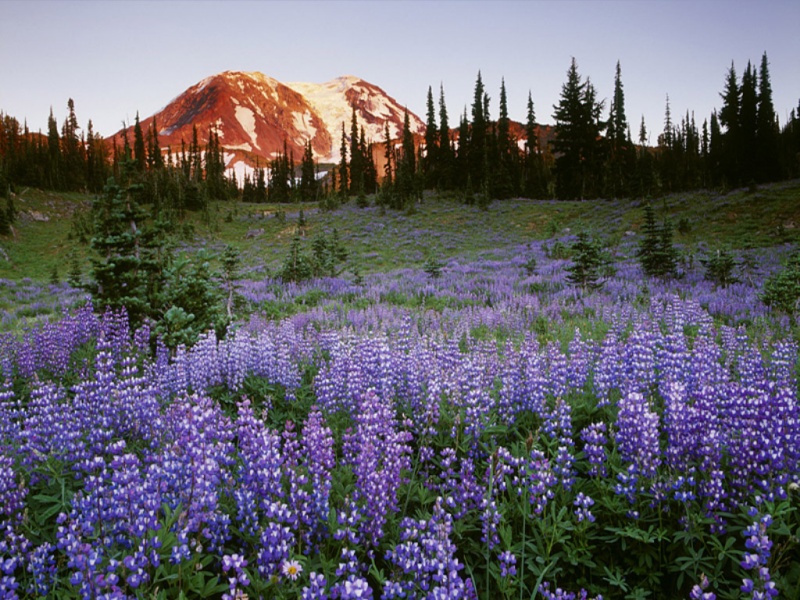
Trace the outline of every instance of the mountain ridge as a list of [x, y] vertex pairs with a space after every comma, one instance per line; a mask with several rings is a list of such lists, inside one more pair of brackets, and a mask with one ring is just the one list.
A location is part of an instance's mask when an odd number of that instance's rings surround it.
[[[174, 98], [158, 112], [140, 121], [140, 126], [146, 138], [155, 118], [160, 149], [175, 153], [192, 142], [193, 128], [197, 128], [198, 144], [204, 145], [211, 130], [217, 132], [225, 156], [226, 168], [239, 172], [265, 165], [284, 149], [299, 160], [307, 143], [311, 143], [314, 158], [319, 162], [335, 163], [339, 161], [342, 127], [348, 140], [354, 107], [359, 128], [363, 127], [366, 139], [373, 142], [384, 141], [386, 124], [393, 139], [401, 136], [405, 108], [381, 88], [354, 75], [345, 75], [321, 84], [301, 82], [283, 83], [258, 71], [226, 71], [204, 78]], [[122, 147], [126, 135], [130, 144], [134, 135], [134, 126], [127, 126], [108, 139]], [[409, 111], [409, 118], [413, 134], [423, 134], [425, 127], [421, 119]]]

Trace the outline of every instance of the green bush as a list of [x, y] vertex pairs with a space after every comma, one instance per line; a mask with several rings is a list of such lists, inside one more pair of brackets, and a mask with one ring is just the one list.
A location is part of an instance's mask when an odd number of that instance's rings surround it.
[[800, 303], [800, 253], [796, 253], [789, 260], [784, 269], [767, 279], [764, 284], [760, 298], [767, 306], [790, 315], [795, 315], [798, 310], [798, 303]]

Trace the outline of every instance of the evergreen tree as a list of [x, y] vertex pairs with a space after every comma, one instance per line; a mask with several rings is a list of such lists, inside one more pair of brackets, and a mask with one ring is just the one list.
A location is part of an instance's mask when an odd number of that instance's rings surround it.
[[538, 126], [536, 122], [535, 109], [530, 90], [528, 95], [525, 131], [525, 152], [522, 191], [528, 198], [543, 198], [546, 192], [543, 170], [543, 160], [538, 135]]
[[757, 104], [758, 102], [756, 136], [757, 159], [756, 168], [756, 176], [758, 181], [773, 181], [779, 178], [781, 174], [779, 151], [779, 144], [778, 125], [772, 98], [772, 90], [766, 51], [762, 56], [758, 77], [759, 82]]
[[268, 201], [278, 203], [288, 203], [291, 199], [291, 186], [290, 182], [292, 175], [288, 157], [287, 156], [287, 145], [285, 140], [284, 145], [283, 152], [278, 154], [270, 163], [269, 173], [268, 194]]
[[364, 165], [364, 150], [360, 144], [360, 140], [359, 129], [355, 107], [353, 107], [351, 120], [350, 143], [350, 184], [349, 189], [352, 194], [357, 194], [364, 191], [365, 178]]
[[93, 207], [95, 235], [90, 243], [95, 255], [92, 259], [92, 282], [89, 288], [92, 293], [97, 308], [126, 309], [131, 323], [135, 327], [142, 323], [151, 313], [159, 286], [160, 272], [163, 267], [163, 240], [144, 231], [145, 215], [135, 196], [139, 190], [138, 186], [122, 188], [111, 178], [104, 189], [104, 194], [95, 200]]
[[98, 192], [102, 191], [104, 183], [107, 179], [108, 166], [106, 159], [106, 152], [105, 145], [101, 136], [94, 133], [92, 121], [90, 119], [87, 126], [86, 153], [86, 183], [89, 190], [93, 192]]
[[415, 146], [413, 136], [410, 127], [410, 120], [408, 111], [404, 110], [404, 121], [401, 146], [401, 154], [398, 160], [396, 178], [394, 189], [395, 203], [393, 208], [405, 208], [414, 202], [416, 194], [415, 175], [416, 177], [416, 167]]
[[756, 74], [749, 60], [743, 74], [740, 92], [739, 119], [738, 127], [739, 131], [739, 180], [749, 184], [755, 180], [757, 155], [756, 141], [758, 121], [758, 107]]
[[438, 185], [439, 176], [437, 170], [439, 163], [438, 148], [440, 140], [436, 122], [436, 115], [431, 87], [429, 85], [427, 96], [427, 106], [425, 138], [425, 151], [422, 158], [421, 166], [426, 188], [432, 188]]
[[467, 115], [466, 106], [459, 122], [457, 148], [455, 164], [456, 186], [464, 189], [469, 187], [471, 191], [467, 194], [468, 200], [468, 204], [472, 202], [471, 195], [472, 189], [471, 185], [467, 186], [467, 183], [472, 181], [468, 155], [470, 144], [470, 136], [471, 132]]
[[595, 89], [588, 80], [583, 82], [578, 72], [576, 60], [573, 58], [567, 74], [567, 81], [562, 87], [561, 97], [558, 105], [554, 106], [555, 132], [555, 140], [552, 145], [557, 154], [556, 163], [556, 188], [558, 196], [563, 199], [570, 199], [590, 197], [598, 192], [596, 185], [599, 178], [599, 139], [603, 126], [599, 119], [602, 104], [597, 101]]
[[720, 125], [725, 129], [722, 136], [721, 160], [722, 174], [728, 184], [735, 185], [739, 180], [739, 157], [741, 150], [741, 137], [739, 125], [740, 105], [741, 96], [733, 62], [727, 74], [724, 92], [722, 93], [723, 105], [718, 115]]
[[443, 189], [451, 189], [453, 182], [454, 156], [450, 133], [449, 123], [443, 87], [440, 83], [439, 112], [439, 130], [438, 153], [438, 186]]
[[79, 190], [84, 186], [85, 160], [85, 144], [81, 142], [78, 133], [79, 126], [75, 112], [74, 101], [70, 98], [68, 102], [68, 115], [62, 126], [61, 143], [61, 156], [63, 184], [63, 188], [69, 190]]
[[360, 129], [360, 140], [359, 144], [362, 154], [361, 158], [363, 177], [363, 194], [376, 192], [377, 183], [377, 172], [372, 152], [371, 144], [367, 140], [363, 124]]
[[572, 264], [567, 267], [568, 274], [567, 278], [570, 283], [580, 287], [584, 290], [591, 290], [600, 288], [604, 284], [601, 280], [601, 270], [605, 263], [601, 245], [585, 231], [580, 231], [575, 242], [571, 245]]
[[[510, 124], [507, 103], [507, 96], [504, 81], [502, 78], [501, 83], [499, 106], [499, 115], [497, 123], [496, 148], [498, 156], [497, 165], [497, 175], [493, 179], [493, 196], [501, 199], [508, 198], [518, 193], [519, 180], [518, 165], [518, 148], [515, 141], [511, 139]], [[489, 168], [488, 164], [485, 168]]]
[[163, 168], [164, 162], [159, 142], [157, 125], [155, 116], [153, 116], [152, 121], [147, 134], [147, 146], [148, 168], [152, 170]]
[[637, 254], [641, 266], [646, 276], [653, 277], [670, 277], [677, 275], [677, 253], [672, 244], [672, 226], [666, 219], [661, 225], [657, 223], [652, 205], [648, 204], [645, 208], [645, 220], [642, 230], [642, 235]]
[[607, 132], [607, 137], [609, 148], [607, 175], [608, 182], [607, 189], [612, 196], [624, 195], [628, 192], [627, 177], [627, 169], [628, 149], [631, 144], [628, 133], [629, 129], [625, 112], [625, 104], [623, 87], [621, 79], [621, 71], [620, 62], [617, 61], [615, 74], [613, 99], [611, 103]]
[[48, 123], [47, 148], [48, 148], [47, 159], [46, 177], [47, 185], [50, 189], [62, 189], [61, 162], [62, 162], [60, 138], [57, 123], [51, 107]]
[[479, 70], [475, 85], [471, 116], [469, 143], [466, 147], [468, 173], [472, 178], [473, 184], [480, 189], [483, 182], [487, 135], [487, 122], [486, 107], [488, 103], [480, 72]]
[[[139, 172], [144, 172], [147, 164], [147, 158], [144, 137], [139, 118], [139, 114], [137, 110], [134, 125], [134, 141], [133, 154], [136, 165]], [[196, 135], [195, 136], [194, 140], [196, 144]], [[196, 127], [194, 131], [196, 133]]]
[[391, 187], [393, 180], [393, 166], [392, 168], [394, 154], [388, 121], [385, 122], [385, 136], [384, 159], [385, 160], [384, 167], [384, 183]]
[[348, 189], [349, 173], [347, 155], [347, 141], [345, 131], [345, 125], [342, 121], [341, 130], [341, 139], [340, 152], [341, 156], [340, 160], [338, 176], [339, 184], [339, 192], [344, 200], [348, 195]]
[[309, 139], [305, 146], [303, 157], [301, 164], [301, 177], [299, 187], [299, 194], [301, 201], [311, 201], [316, 199], [318, 185], [316, 177], [316, 170], [311, 142]]

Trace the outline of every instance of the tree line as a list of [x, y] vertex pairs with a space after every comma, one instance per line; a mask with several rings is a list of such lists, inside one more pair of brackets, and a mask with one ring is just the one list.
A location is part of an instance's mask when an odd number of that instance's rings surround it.
[[497, 118], [492, 118], [490, 97], [478, 72], [471, 107], [464, 107], [457, 126], [452, 128], [442, 85], [436, 106], [432, 88], [428, 88], [425, 136], [413, 136], [406, 113], [401, 138], [392, 140], [387, 122], [384, 140], [367, 140], [353, 109], [349, 132], [343, 122], [341, 128], [340, 162], [321, 173], [308, 143], [298, 165], [286, 148], [238, 182], [234, 174], [226, 175], [218, 134], [212, 129], [201, 143], [196, 127], [188, 145], [182, 141], [180, 151], [161, 151], [155, 118], [144, 132], [136, 115], [132, 145], [124, 128], [122, 147], [108, 148], [89, 120], [85, 131], [80, 130], [71, 98], [68, 103], [68, 115], [60, 130], [51, 110], [47, 134], [34, 133], [10, 115], [0, 115], [0, 188], [6, 195], [11, 186], [29, 186], [66, 191], [79, 190], [101, 193], [109, 176], [119, 181], [124, 157], [131, 156], [145, 189], [142, 200], [172, 210], [203, 210], [212, 199], [239, 199], [252, 202], [320, 201], [329, 208], [354, 195], [361, 200], [372, 193], [387, 208], [405, 208], [426, 189], [460, 193], [468, 204], [512, 197], [579, 199], [607, 197], [642, 197], [708, 187], [730, 188], [800, 176], [800, 102], [782, 126], [774, 110], [768, 58], [765, 52], [757, 68], [748, 62], [740, 79], [732, 62], [725, 77], [721, 108], [699, 121], [691, 111], [675, 117], [667, 95], [664, 122], [653, 146], [643, 117], [635, 137], [626, 113], [621, 67], [618, 61], [610, 101], [601, 100], [593, 83], [581, 75], [573, 58], [557, 104], [552, 109], [553, 128], [538, 124], [532, 96], [528, 93], [526, 122], [518, 125], [509, 119], [505, 81], [500, 84]]

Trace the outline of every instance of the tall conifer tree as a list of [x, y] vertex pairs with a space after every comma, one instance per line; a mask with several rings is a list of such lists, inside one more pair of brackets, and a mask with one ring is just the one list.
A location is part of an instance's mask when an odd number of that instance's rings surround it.
[[439, 111], [438, 168], [439, 172], [438, 185], [445, 189], [450, 189], [453, 184], [453, 149], [450, 134], [449, 122], [444, 93], [443, 84], [440, 84]]
[[439, 139], [439, 134], [436, 122], [436, 114], [432, 92], [432, 88], [429, 86], [427, 94], [426, 113], [425, 150], [421, 163], [422, 171], [425, 178], [425, 185], [430, 188], [435, 187], [438, 179], [437, 170], [439, 163], [438, 153]]
[[779, 138], [778, 130], [779, 130], [772, 97], [772, 90], [766, 51], [762, 56], [758, 76], [758, 99], [756, 140], [757, 148], [757, 180], [762, 181], [772, 181], [780, 178]]
[[723, 104], [718, 116], [720, 124], [725, 129], [723, 133], [721, 158], [723, 175], [729, 184], [736, 184], [739, 180], [739, 157], [741, 150], [741, 136], [739, 124], [740, 106], [741, 95], [733, 62], [726, 76], [725, 88], [722, 94]]

